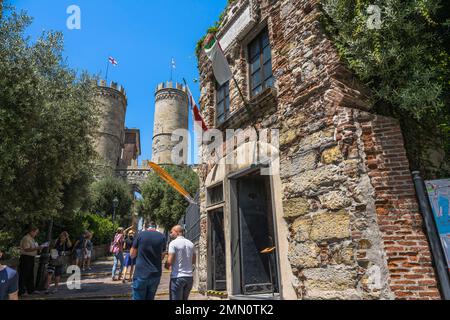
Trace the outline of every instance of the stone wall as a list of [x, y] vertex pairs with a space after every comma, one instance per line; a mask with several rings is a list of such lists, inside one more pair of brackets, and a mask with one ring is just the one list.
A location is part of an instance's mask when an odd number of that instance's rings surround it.
[[[288, 239], [280, 238], [279, 242], [287, 242], [288, 249], [287, 258], [291, 269], [280, 270], [284, 277], [292, 277], [291, 284], [295, 291], [298, 299], [390, 299], [439, 298], [434, 271], [431, 265], [430, 250], [421, 226], [422, 219], [419, 213], [399, 125], [392, 119], [371, 114], [366, 91], [341, 63], [335, 49], [322, 30], [319, 20], [321, 14], [318, 1], [304, 0], [256, 0], [250, 1], [238, 0], [228, 7], [217, 38], [226, 33], [226, 26], [249, 4], [254, 22], [250, 31], [237, 36], [236, 41], [224, 50], [238, 83], [252, 104], [252, 117], [242, 114], [243, 104], [233, 83], [230, 84], [230, 117], [220, 128], [275, 128], [280, 130], [281, 194], [283, 201], [282, 209], [275, 215], [283, 215], [285, 224], [277, 227], [289, 229]], [[267, 25], [272, 49], [272, 66], [276, 81], [275, 88], [252, 98], [248, 95], [247, 44]], [[199, 59], [202, 95], [200, 101], [203, 116], [210, 127], [215, 127], [215, 88], [211, 65], [202, 52]], [[205, 187], [203, 184], [201, 196], [202, 223], [200, 245], [200, 288], [206, 288], [207, 270], [206, 261], [207, 231], [205, 197]], [[203, 183], [214, 165], [210, 164], [198, 168]]]
[[[153, 150], [152, 157], [153, 162], [160, 164], [168, 164], [172, 163], [172, 151], [179, 142], [170, 140], [175, 130], [182, 129], [188, 130], [188, 99], [185, 87], [180, 84], [176, 84], [170, 83], [158, 85], [155, 96], [155, 105], [154, 128], [152, 146]], [[187, 162], [187, 151], [180, 155], [186, 164]], [[185, 142], [187, 147], [187, 139]]]
[[95, 146], [101, 162], [114, 171], [119, 163], [119, 162], [124, 141], [125, 119], [127, 104], [127, 100], [124, 89], [119, 87], [113, 81], [109, 87], [103, 79], [97, 89], [96, 97], [99, 107], [99, 113], [100, 122], [95, 139]]

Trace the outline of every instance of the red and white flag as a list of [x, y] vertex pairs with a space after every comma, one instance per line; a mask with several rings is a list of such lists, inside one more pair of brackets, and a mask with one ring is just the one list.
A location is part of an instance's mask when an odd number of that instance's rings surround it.
[[118, 64], [117, 60], [116, 60], [112, 57], [110, 55], [109, 60], [109, 61], [113, 66], [117, 66]]
[[186, 86], [188, 92], [189, 100], [191, 107], [192, 113], [193, 111], [194, 121], [197, 123], [201, 123], [202, 130], [206, 132], [207, 131], [209, 130], [208, 126], [206, 124], [201, 115], [200, 110], [194, 99], [192, 94], [188, 86]]

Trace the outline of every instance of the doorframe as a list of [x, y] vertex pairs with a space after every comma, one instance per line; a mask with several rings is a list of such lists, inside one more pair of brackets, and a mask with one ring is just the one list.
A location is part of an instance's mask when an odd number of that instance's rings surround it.
[[[227, 263], [228, 257], [226, 246], [225, 209], [225, 208], [222, 204], [222, 206], [216, 206], [207, 210], [207, 230], [209, 230], [207, 237], [207, 252], [208, 256], [207, 261], [207, 290], [213, 290], [215, 273], [212, 272], [213, 269], [213, 265], [211, 253], [212, 247], [211, 248], [212, 240], [212, 227], [210, 216], [214, 214], [217, 211], [222, 211], [223, 225], [223, 230], [225, 245], [224, 250], [225, 250], [224, 254], [225, 262], [225, 270], [226, 270], [228, 262]], [[225, 276], [225, 280], [226, 290], [228, 290], [228, 274], [226, 271]]]
[[[240, 224], [238, 204], [237, 181], [240, 178], [244, 177], [268, 167], [268, 164], [258, 164], [258, 165], [250, 167], [231, 173], [226, 177], [229, 187], [229, 197], [228, 197], [230, 220], [230, 240], [234, 237], [232, 237], [234, 228], [238, 228], [237, 234], [239, 235], [240, 231]], [[280, 246], [279, 239], [276, 205], [274, 195], [274, 183], [273, 176], [266, 176], [270, 187], [270, 193], [265, 196], [269, 196], [271, 201], [271, 209], [276, 249], [275, 258], [277, 274], [278, 290], [278, 294], [283, 298], [283, 289], [281, 273], [280, 253], [279, 250]], [[241, 271], [240, 250], [240, 236], [238, 239], [238, 251], [239, 251], [237, 264], [237, 268], [233, 271], [233, 242], [230, 241], [230, 254], [231, 278], [231, 295], [243, 295], [241, 283], [242, 279]], [[233, 216], [233, 212], [238, 213]]]

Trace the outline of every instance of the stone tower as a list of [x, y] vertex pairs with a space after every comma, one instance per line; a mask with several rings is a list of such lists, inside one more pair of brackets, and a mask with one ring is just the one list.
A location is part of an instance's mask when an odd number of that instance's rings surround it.
[[[160, 83], [157, 87], [155, 95], [155, 106], [154, 125], [152, 161], [159, 164], [172, 164], [171, 154], [174, 147], [180, 143], [179, 141], [171, 141], [173, 132], [178, 129], [184, 129], [188, 130], [188, 97], [186, 88], [180, 84], [176, 83], [175, 87], [171, 81], [167, 83]], [[187, 152], [180, 151], [179, 156], [183, 158], [183, 163], [187, 163]], [[187, 146], [187, 141], [184, 141], [186, 148]]]
[[124, 143], [125, 131], [125, 118], [127, 106], [127, 100], [124, 88], [119, 86], [113, 81], [109, 86], [105, 80], [101, 80], [99, 85], [97, 88], [96, 99], [99, 105], [100, 121], [95, 140], [95, 144], [96, 150], [100, 157], [101, 164], [110, 169], [115, 170], [119, 164]]

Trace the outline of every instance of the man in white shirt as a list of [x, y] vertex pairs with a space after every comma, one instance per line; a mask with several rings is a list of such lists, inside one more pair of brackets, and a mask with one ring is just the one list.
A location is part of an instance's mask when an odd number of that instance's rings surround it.
[[19, 296], [25, 295], [26, 293], [31, 294], [35, 293], [35, 283], [34, 274], [35, 258], [38, 254], [45, 246], [39, 246], [35, 239], [40, 229], [33, 227], [34, 226], [30, 227], [28, 232], [22, 239], [20, 243], [20, 247], [21, 253], [19, 261], [19, 265], [18, 269], [19, 275]]
[[168, 255], [168, 259], [166, 263], [166, 269], [172, 268], [171, 274], [170, 291], [170, 300], [188, 300], [191, 289], [192, 291], [193, 281], [193, 265], [195, 265], [196, 259], [194, 248], [194, 244], [183, 236], [184, 230], [182, 226], [178, 225], [173, 227], [170, 233], [171, 238], [174, 239], [169, 245]]

